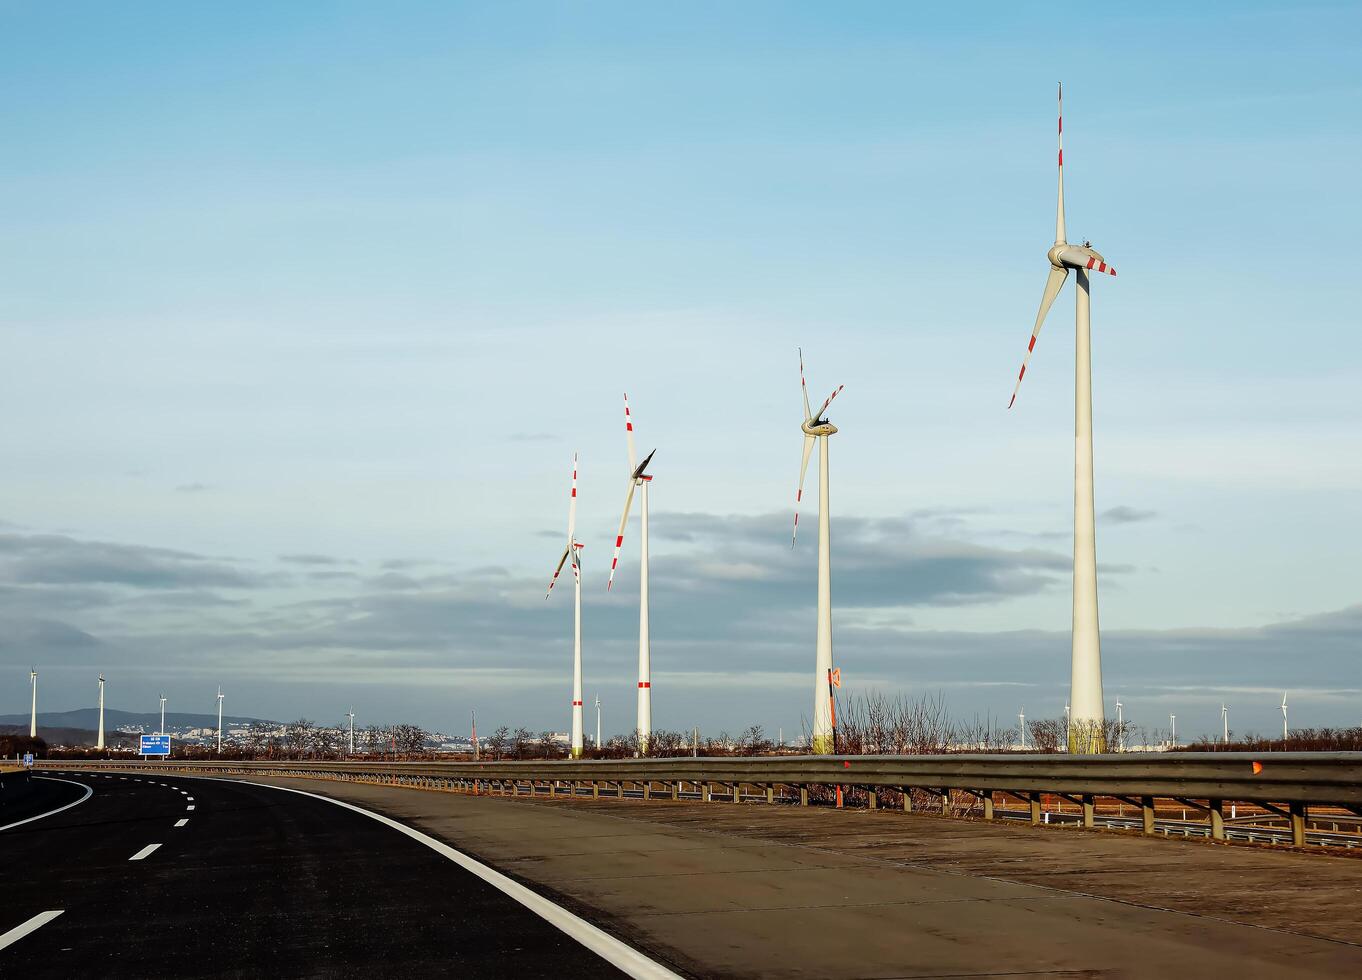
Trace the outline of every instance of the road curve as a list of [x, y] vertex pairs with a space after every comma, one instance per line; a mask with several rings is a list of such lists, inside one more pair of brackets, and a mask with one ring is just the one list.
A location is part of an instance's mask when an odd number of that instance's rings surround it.
[[411, 837], [365, 815], [304, 794], [235, 782], [143, 774], [100, 773], [64, 776], [77, 785], [40, 790], [49, 811], [92, 789], [84, 804], [0, 832], [0, 976], [44, 977], [357, 976], [410, 977], [603, 977], [624, 975], [578, 942], [492, 885]]

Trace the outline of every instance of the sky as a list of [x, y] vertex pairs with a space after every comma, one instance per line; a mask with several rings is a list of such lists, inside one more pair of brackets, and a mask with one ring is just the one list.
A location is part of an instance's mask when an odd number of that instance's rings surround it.
[[798, 733], [812, 706], [816, 535], [788, 543], [801, 437], [797, 347], [803, 347], [812, 399], [842, 383], [830, 448], [835, 654], [849, 691], [942, 697], [957, 718], [1059, 717], [1068, 693], [1072, 505], [1072, 284], [1052, 309], [1015, 408], [1006, 408], [1044, 283], [1054, 218], [1055, 82], [1065, 82], [1066, 201], [1070, 240], [1089, 239], [1121, 273], [1093, 284], [1093, 368], [1099, 575], [1106, 705], [1153, 734], [1176, 712], [1180, 736], [1217, 730], [1223, 701], [1237, 731], [1278, 731], [1284, 690], [1294, 726], [1362, 724], [1362, 336], [1359, 319], [1362, 9], [1354, 4], [1154, 4], [1061, 18], [1041, 4], [758, 3], [0, 4], [0, 496], [0, 713], [26, 710], [33, 663], [43, 711], [91, 705], [102, 670], [111, 707], [212, 712], [219, 682], [230, 714], [337, 722], [353, 703], [359, 724], [407, 720], [450, 732], [501, 725], [567, 729], [571, 694], [571, 589], [543, 592], [564, 543], [571, 454], [580, 451], [586, 701], [601, 697], [606, 732], [632, 730], [637, 656], [638, 520], [630, 526], [614, 591], [604, 587], [625, 488], [622, 392], [630, 394], [641, 451], [656, 447], [650, 519], [654, 725]]

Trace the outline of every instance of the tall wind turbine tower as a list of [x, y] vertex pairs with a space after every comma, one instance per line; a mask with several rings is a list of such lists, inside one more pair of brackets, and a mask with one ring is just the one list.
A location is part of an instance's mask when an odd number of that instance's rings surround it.
[[37, 735], [36, 712], [36, 685], [37, 675], [36, 666], [31, 668], [31, 680], [32, 694], [31, 713], [30, 738], [36, 739]]
[[1228, 726], [1228, 709], [1226, 704], [1222, 703], [1221, 713], [1223, 733], [1223, 744], [1228, 745], [1229, 741]]
[[1071, 696], [1073, 715], [1068, 735], [1069, 751], [1087, 754], [1105, 752], [1096, 562], [1091, 380], [1091, 319], [1089, 271], [1117, 275], [1104, 258], [1087, 244], [1073, 246], [1066, 241], [1062, 144], [1062, 87], [1059, 96], [1058, 198], [1055, 242], [1047, 254], [1051, 266], [1033, 331], [1008, 408], [1013, 405], [1045, 317], [1072, 269], [1076, 271], [1075, 423], [1075, 524], [1073, 577]]
[[567, 544], [551, 579], [545, 598], [548, 599], [564, 564], [570, 560], [574, 579], [574, 649], [571, 739], [571, 758], [580, 758], [583, 754], [583, 699], [581, 635], [581, 578], [579, 560], [579, 551], [584, 546], [575, 539], [575, 522], [577, 503], [577, 489], [578, 455], [574, 453], [568, 524]]
[[354, 752], [354, 721], [355, 715], [353, 711], [353, 705], [347, 713], [349, 724], [348, 754], [353, 756]]
[[1284, 692], [1281, 704], [1280, 706], [1283, 718], [1283, 740], [1286, 741], [1289, 736], [1287, 704], [1287, 692]]
[[221, 756], [222, 748], [223, 707], [223, 700], [224, 696], [220, 686], [217, 693], [218, 711], [217, 740], [217, 753]]
[[105, 723], [104, 719], [105, 683], [105, 678], [101, 672], [98, 679], [98, 722], [97, 741], [96, 750], [103, 750], [105, 747]]
[[601, 701], [598, 694], [594, 702], [596, 710], [596, 726], [595, 747], [598, 752], [601, 745]]
[[801, 348], [799, 354], [804, 417], [801, 429], [804, 435], [802, 456], [792, 536], [792, 549], [796, 539], [802, 491], [810, 457], [816, 440], [819, 446], [819, 525], [816, 648], [813, 719], [810, 747], [813, 754], [829, 754], [835, 750], [831, 697], [832, 651], [829, 467], [828, 438], [839, 430], [823, 414], [845, 386], [839, 385], [825, 401], [816, 413], [810, 412]]
[[1117, 712], [1116, 736], [1118, 740], [1117, 752], [1124, 752], [1125, 736], [1123, 718], [1123, 703], [1118, 699], [1115, 705]]
[[627, 450], [629, 471], [625, 504], [615, 546], [607, 588], [611, 590], [636, 487], [640, 490], [640, 591], [639, 644], [637, 694], [637, 733], [641, 755], [646, 755], [651, 734], [651, 682], [650, 667], [648, 551], [649, 486], [653, 477], [645, 472], [656, 450], [651, 451], [641, 463], [636, 463], [633, 425], [626, 392], [624, 398]]
[[161, 723], [158, 734], [165, 734], [165, 709], [166, 699], [164, 695], [159, 695]]

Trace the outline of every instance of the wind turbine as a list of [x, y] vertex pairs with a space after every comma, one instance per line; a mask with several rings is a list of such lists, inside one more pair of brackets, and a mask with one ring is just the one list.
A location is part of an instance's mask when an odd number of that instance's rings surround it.
[[1222, 703], [1221, 713], [1223, 730], [1223, 743], [1227, 746], [1229, 742], [1228, 731], [1228, 709], [1226, 705]]
[[349, 743], [348, 741], [349, 750], [348, 755], [354, 755], [354, 722], [355, 714], [353, 711], [353, 706], [351, 706], [347, 714], [349, 722]]
[[476, 713], [474, 708], [471, 712], [471, 741], [474, 761], [477, 761], [480, 757], [476, 726]]
[[31, 670], [32, 702], [30, 732], [30, 738], [36, 739], [37, 735], [36, 712], [36, 684], [37, 676], [36, 665]]
[[645, 472], [656, 450], [651, 451], [645, 459], [636, 465], [633, 425], [626, 392], [624, 398], [627, 449], [629, 470], [626, 498], [616, 542], [606, 590], [611, 590], [635, 489], [641, 487], [640, 536], [640, 590], [639, 645], [637, 694], [637, 731], [640, 753], [646, 756], [651, 733], [651, 698], [648, 569], [648, 503], [649, 485], [653, 477]]
[[601, 701], [598, 694], [594, 702], [597, 716], [596, 721], [596, 727], [595, 748], [599, 751], [601, 744]]
[[1066, 241], [1062, 154], [1062, 87], [1059, 99], [1058, 199], [1055, 242], [1047, 254], [1051, 266], [1033, 331], [1008, 408], [1013, 404], [1047, 313], [1072, 270], [1076, 270], [1075, 425], [1075, 521], [1073, 583], [1071, 689], [1075, 725], [1069, 732], [1069, 751], [1088, 754], [1104, 752], [1103, 711], [1097, 590], [1092, 436], [1090, 270], [1116, 276], [1115, 270], [1089, 244], [1071, 245]]
[[103, 750], [105, 746], [104, 702], [105, 678], [101, 672], [98, 679], [99, 685], [98, 691], [99, 695], [99, 719], [96, 750]]
[[1123, 721], [1123, 703], [1118, 699], [1115, 706], [1117, 711], [1117, 718], [1116, 735], [1118, 739], [1118, 752], [1124, 752], [1125, 737]]
[[1287, 705], [1287, 692], [1284, 692], [1282, 701], [1280, 706], [1283, 718], [1283, 740], [1286, 741], [1289, 736]]
[[1170, 714], [1170, 743], [1171, 747], [1176, 747], [1176, 714]]
[[1025, 722], [1024, 705], [1019, 713], [1019, 727], [1021, 738], [1021, 749], [1025, 751], [1026, 745], [1026, 735]]
[[158, 733], [162, 735], [165, 734], [165, 707], [166, 699], [164, 695], [159, 696], [161, 719], [161, 724]]
[[583, 545], [575, 540], [575, 524], [577, 501], [577, 475], [578, 455], [574, 453], [568, 524], [567, 544], [551, 579], [545, 598], [548, 599], [565, 562], [571, 561], [575, 591], [574, 618], [574, 653], [572, 711], [571, 756], [578, 759], [583, 755], [583, 717], [581, 630], [581, 576], [579, 562], [579, 552]]
[[828, 754], [834, 751], [834, 733], [831, 702], [832, 648], [830, 545], [829, 437], [839, 430], [822, 416], [844, 386], [840, 384], [828, 397], [816, 414], [810, 410], [801, 349], [799, 349], [800, 368], [804, 418], [801, 429], [804, 434], [802, 456], [792, 535], [792, 550], [796, 541], [802, 492], [810, 457], [816, 439], [819, 444], [819, 525], [816, 648], [813, 721], [810, 743], [811, 753]]
[[223, 699], [224, 697], [220, 685], [217, 693], [218, 711], [217, 742], [217, 752], [220, 756], [222, 749], [222, 728], [223, 706]]

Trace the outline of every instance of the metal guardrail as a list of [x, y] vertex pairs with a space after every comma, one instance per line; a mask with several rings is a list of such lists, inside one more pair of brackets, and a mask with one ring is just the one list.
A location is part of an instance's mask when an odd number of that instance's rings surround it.
[[927, 790], [943, 799], [941, 811], [949, 813], [953, 793], [980, 799], [985, 819], [994, 819], [994, 794], [1007, 794], [1028, 803], [1033, 824], [1041, 821], [1041, 794], [1059, 796], [1080, 806], [1083, 826], [1096, 826], [1094, 799], [1113, 798], [1140, 808], [1144, 833], [1154, 834], [1154, 800], [1170, 798], [1207, 814], [1212, 838], [1225, 839], [1225, 803], [1254, 803], [1288, 820], [1294, 844], [1304, 845], [1309, 806], [1330, 806], [1362, 814], [1362, 752], [1340, 753], [1273, 753], [1260, 756], [1243, 753], [1118, 754], [1098, 756], [1028, 755], [688, 757], [657, 759], [502, 762], [227, 762], [173, 761], [150, 763], [55, 761], [39, 763], [45, 768], [143, 767], [225, 773], [271, 773], [473, 789], [508, 787], [514, 792], [546, 784], [599, 797], [602, 784], [622, 797], [626, 785], [641, 786], [643, 798], [681, 798], [683, 784], [690, 783], [709, 801], [716, 785], [741, 800], [743, 787], [764, 787], [767, 801], [774, 800], [774, 787], [795, 787], [801, 804], [808, 805], [810, 787], [854, 787], [864, 792], [872, 809], [883, 791], [901, 792], [904, 809], [911, 808], [912, 790]]

